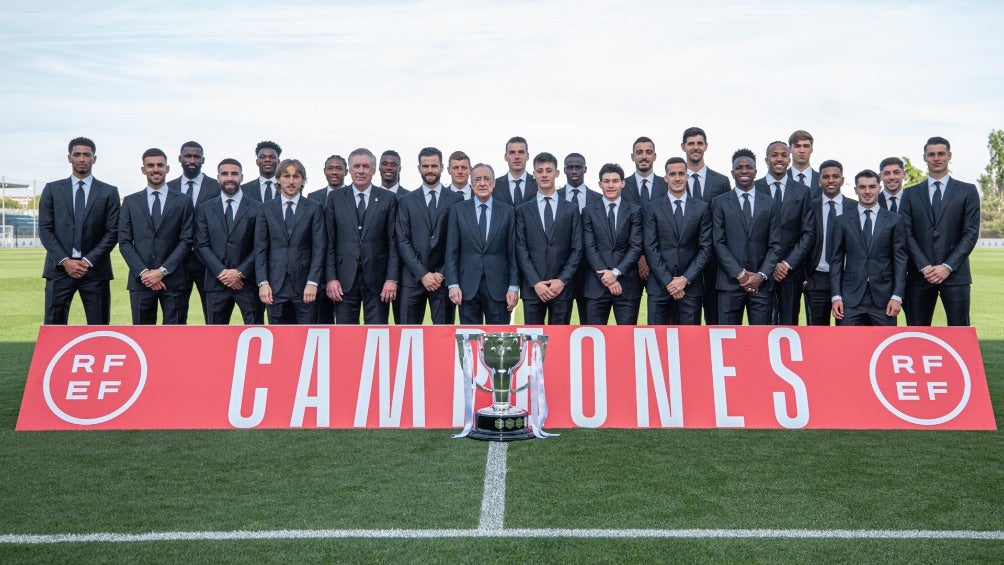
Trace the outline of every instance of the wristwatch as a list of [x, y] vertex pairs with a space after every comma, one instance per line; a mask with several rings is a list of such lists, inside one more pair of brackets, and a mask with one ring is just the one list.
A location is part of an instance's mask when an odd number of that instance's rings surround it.
[[166, 277], [169, 273], [169, 271], [164, 267], [162, 267], [159, 269], [162, 274], [162, 275]]

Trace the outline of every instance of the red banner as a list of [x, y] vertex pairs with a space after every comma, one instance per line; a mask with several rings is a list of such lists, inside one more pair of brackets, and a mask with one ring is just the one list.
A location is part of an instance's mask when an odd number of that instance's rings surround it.
[[[543, 367], [549, 413], [546, 428], [775, 428], [996, 430], [976, 332], [973, 328], [886, 328], [582, 326], [504, 327], [481, 329], [549, 335]], [[20, 430], [303, 428], [462, 428], [465, 379], [457, 352], [457, 334], [473, 330], [450, 326], [322, 326], [131, 326], [127, 327], [43, 326], [40, 330], [16, 429]], [[516, 370], [516, 384], [527, 382], [529, 367]], [[490, 405], [489, 394], [478, 392], [476, 407]], [[520, 406], [527, 407], [527, 391], [515, 395]], [[481, 368], [477, 378], [484, 383], [488, 372]]]

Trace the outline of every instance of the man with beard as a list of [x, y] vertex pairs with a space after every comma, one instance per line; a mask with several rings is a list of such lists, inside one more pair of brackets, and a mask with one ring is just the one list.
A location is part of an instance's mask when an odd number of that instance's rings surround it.
[[787, 172], [789, 178], [794, 180], [808, 187], [811, 197], [818, 197], [821, 193], [819, 173], [812, 169], [810, 161], [813, 150], [814, 137], [806, 130], [797, 130], [789, 136], [788, 144], [790, 148], [792, 159], [791, 165]]
[[884, 189], [880, 194], [878, 199], [879, 205], [883, 208], [889, 209], [891, 212], [898, 213], [902, 202], [902, 184], [905, 177], [905, 166], [903, 161], [896, 157], [889, 157], [882, 160], [879, 169]]
[[812, 207], [815, 212], [815, 228], [816, 238], [813, 251], [807, 263], [806, 283], [804, 292], [808, 325], [829, 326], [832, 307], [832, 295], [829, 274], [830, 270], [829, 259], [833, 249], [832, 241], [838, 218], [845, 213], [856, 213], [857, 201], [843, 196], [840, 190], [844, 182], [842, 164], [834, 160], [828, 160], [821, 163], [820, 174], [821, 197], [812, 199]]
[[451, 181], [449, 185], [444, 185], [449, 191], [458, 194], [464, 199], [472, 199], [472, 189], [470, 183], [470, 160], [466, 153], [462, 151], [454, 151], [449, 157], [447, 170]]
[[44, 323], [48, 325], [67, 325], [73, 295], [79, 292], [88, 325], [106, 325], [110, 323], [110, 280], [114, 277], [109, 256], [118, 239], [120, 204], [117, 188], [95, 179], [91, 172], [96, 159], [95, 143], [88, 138], [78, 137], [69, 142], [67, 159], [71, 166], [71, 177], [48, 183], [43, 188], [38, 211], [39, 238], [47, 251], [42, 276], [46, 279]]
[[[632, 147], [631, 159], [635, 166], [635, 172], [625, 180], [625, 186], [622, 192], [622, 198], [639, 206], [644, 210], [650, 201], [663, 197], [667, 194], [668, 190], [665, 180], [654, 173], [653, 165], [657, 158], [654, 143], [650, 138], [643, 136], [636, 139]], [[649, 269], [646, 258], [643, 254], [638, 263], [639, 276], [643, 282], [647, 281], [649, 276]]]
[[261, 204], [246, 197], [240, 189], [243, 177], [241, 164], [235, 159], [226, 158], [218, 166], [218, 179], [221, 190], [220, 195], [200, 205], [195, 214], [195, 249], [206, 270], [205, 282], [206, 324], [228, 324], [235, 305], [240, 309], [244, 325], [262, 324], [264, 320], [264, 308], [258, 297], [255, 273], [256, 253], [254, 243], [255, 230]]
[[756, 181], [756, 190], [772, 198], [780, 213], [781, 247], [777, 263], [770, 274], [774, 282], [775, 296], [771, 323], [777, 325], [798, 325], [807, 260], [815, 243], [815, 212], [811, 202], [812, 198], [808, 188], [790, 178], [787, 173], [790, 162], [789, 147], [782, 141], [776, 141], [768, 145], [765, 161], [768, 166], [768, 174]]
[[401, 186], [399, 182], [400, 178], [401, 162], [400, 156], [398, 152], [394, 150], [386, 150], [381, 154], [379, 165], [379, 170], [381, 181], [381, 187], [394, 193], [399, 199], [411, 191]]
[[[565, 157], [563, 164], [567, 182], [557, 193], [559, 199], [566, 200], [577, 207], [584, 220], [585, 208], [589, 205], [599, 201], [603, 198], [598, 192], [589, 189], [584, 182], [585, 174], [587, 170], [585, 157], [579, 153], [571, 153]], [[587, 300], [584, 294], [587, 281], [595, 277], [588, 262], [584, 257], [580, 264], [573, 286], [574, 295], [573, 296], [580, 323], [584, 323], [589, 316], [587, 310]]]
[[[326, 206], [328, 196], [335, 190], [342, 188], [347, 169], [345, 159], [339, 155], [333, 155], [325, 160], [323, 172], [328, 186], [309, 193], [307, 197], [319, 203], [322, 207]], [[334, 304], [325, 292], [319, 292], [315, 302], [318, 313], [318, 324], [334, 324]], [[326, 289], [326, 280], [324, 284]]]
[[141, 172], [147, 179], [146, 189], [125, 197], [122, 204], [118, 236], [120, 251], [131, 272], [127, 287], [130, 292], [133, 325], [151, 325], [157, 323], [158, 304], [162, 312], [162, 324], [185, 324], [185, 303], [190, 297], [190, 280], [182, 265], [192, 247], [194, 210], [191, 199], [181, 193], [168, 191], [165, 184], [166, 176], [169, 171], [166, 155], [161, 149], [152, 148], [143, 153]]
[[[216, 180], [202, 173], [201, 169], [205, 161], [203, 147], [198, 142], [188, 141], [182, 145], [178, 159], [182, 167], [182, 176], [167, 182], [168, 189], [173, 192], [181, 192], [191, 199], [195, 209], [205, 202], [215, 199], [220, 193], [220, 187]], [[206, 268], [200, 260], [194, 249], [186, 257], [183, 268], [189, 278], [190, 286], [197, 287], [204, 318], [208, 324], [207, 304], [205, 292]], [[187, 322], [190, 299], [184, 303], [184, 317]]]
[[276, 168], [278, 164], [282, 149], [276, 142], [266, 140], [257, 144], [255, 152], [256, 158], [256, 164], [259, 170], [259, 177], [244, 184], [241, 188], [247, 196], [256, 201], [261, 202], [270, 200], [278, 195], [278, 186], [276, 176]]
[[449, 210], [455, 203], [463, 201], [462, 194], [443, 188], [440, 182], [442, 167], [442, 153], [434, 147], [426, 147], [418, 153], [418, 170], [424, 185], [400, 199], [395, 233], [399, 252], [403, 265], [399, 297], [401, 308], [401, 317], [395, 319], [401, 324], [423, 324], [427, 302], [433, 324], [454, 324], [455, 305], [450, 302], [444, 273], [446, 234]]
[[537, 192], [537, 184], [533, 177], [527, 173], [526, 168], [529, 159], [528, 144], [525, 138], [518, 136], [513, 136], [506, 142], [504, 159], [508, 165], [508, 173], [497, 178], [491, 195], [494, 200], [506, 203], [515, 207], [527, 200], [533, 199]]

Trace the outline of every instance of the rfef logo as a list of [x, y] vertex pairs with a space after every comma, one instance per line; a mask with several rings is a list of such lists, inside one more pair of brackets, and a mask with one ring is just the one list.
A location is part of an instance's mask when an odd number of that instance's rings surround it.
[[925, 333], [917, 332], [905, 332], [888, 337], [877, 347], [871, 359], [870, 374], [872, 387], [878, 399], [891, 413], [908, 422], [920, 425], [931, 426], [949, 422], [964, 410], [969, 400], [971, 391], [971, 380], [969, 371], [960, 354], [945, 341]]
[[146, 381], [148, 365], [144, 352], [134, 340], [123, 334], [111, 331], [96, 331], [79, 336], [60, 349], [50, 362], [44, 375], [43, 390], [47, 405], [54, 414], [66, 422], [79, 425], [94, 425], [112, 420], [127, 410], [141, 394]]

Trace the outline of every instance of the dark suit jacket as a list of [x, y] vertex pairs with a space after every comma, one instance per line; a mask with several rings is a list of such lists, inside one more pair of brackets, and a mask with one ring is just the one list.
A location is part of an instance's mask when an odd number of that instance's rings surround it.
[[607, 214], [607, 201], [598, 195], [597, 199], [591, 199], [582, 212], [584, 256], [583, 262], [586, 266], [585, 281], [583, 292], [587, 298], [600, 298], [608, 292], [596, 271], [616, 268], [622, 273], [618, 279], [621, 284], [623, 298], [639, 298], [641, 294], [641, 284], [637, 268], [637, 262], [643, 250], [642, 239], [642, 208], [621, 198], [617, 218], [616, 233], [611, 234]]
[[[344, 292], [352, 290], [356, 284], [365, 284], [370, 291], [379, 294], [387, 281], [400, 281], [400, 265], [395, 234], [398, 201], [396, 195], [380, 187], [371, 186], [363, 226], [359, 229], [356, 211], [358, 192], [351, 184], [335, 190], [328, 196], [325, 213], [329, 237], [327, 257], [325, 265], [327, 281], [338, 279]], [[357, 276], [361, 269], [362, 280]]]
[[[816, 212], [814, 220], [814, 228], [816, 236], [812, 252], [807, 262], [805, 270], [808, 277], [818, 265], [822, 255], [825, 239], [825, 235], [823, 227], [823, 218], [827, 212], [823, 210], [823, 198], [821, 196], [812, 199], [811, 205]], [[856, 213], [858, 202], [844, 195], [842, 202], [842, 210], [841, 214]], [[834, 225], [833, 229], [835, 234], [836, 226]]]
[[274, 294], [279, 292], [288, 276], [292, 288], [298, 294], [302, 292], [308, 281], [323, 283], [324, 258], [327, 242], [323, 208], [313, 200], [303, 197], [299, 199], [294, 215], [294, 226], [291, 234], [287, 236], [284, 218], [283, 201], [281, 197], [261, 204], [255, 227], [255, 268], [258, 281], [268, 281]]
[[[496, 200], [506, 203], [515, 207], [523, 202], [513, 203], [512, 192], [508, 180], [508, 173], [496, 178], [492, 196]], [[527, 174], [527, 178], [521, 189], [523, 196], [523, 201], [536, 196], [538, 186], [532, 174]]]
[[[778, 261], [787, 261], [789, 265], [789, 273], [785, 280], [803, 280], [807, 260], [815, 244], [815, 210], [812, 206], [812, 199], [809, 189], [796, 181], [789, 179], [784, 190], [783, 202], [780, 208], [781, 248]], [[773, 200], [773, 186], [768, 186], [768, 182], [773, 182], [772, 177], [758, 179], [755, 184], [755, 189]], [[764, 273], [770, 275], [770, 271]]]
[[261, 204], [244, 197], [234, 211], [233, 228], [227, 231], [223, 201], [218, 197], [200, 205], [195, 214], [195, 250], [207, 270], [205, 277], [205, 290], [229, 290], [216, 277], [225, 269], [236, 269], [246, 276], [245, 285], [252, 285], [256, 284], [255, 267], [256, 254], [254, 241], [256, 224], [260, 212]]
[[[871, 249], [866, 248], [858, 212], [856, 208], [852, 211], [845, 213], [837, 218], [836, 229], [833, 233], [833, 251], [830, 258], [830, 286], [832, 295], [840, 295], [846, 307], [858, 307], [869, 297], [876, 307], [884, 307], [894, 294], [902, 298], [905, 294], [907, 259], [905, 230], [901, 216], [876, 206], [877, 213], [874, 222]], [[870, 291], [870, 296], [866, 296], [866, 291]], [[873, 306], [867, 302], [865, 306]]]
[[[328, 188], [327, 186], [311, 192], [307, 196], [308, 198], [320, 204], [325, 211], [325, 219], [326, 217], [326, 212], [327, 196], [329, 193]], [[327, 276], [327, 252], [324, 259], [325, 266], [322, 269], [322, 280]], [[326, 232], [326, 236], [330, 241], [330, 232]], [[330, 242], [329, 240], [328, 246], [330, 246]], [[320, 283], [323, 281], [317, 281]]]
[[936, 218], [932, 209], [928, 191], [928, 178], [920, 183], [904, 189], [902, 206], [899, 213], [903, 216], [907, 234], [907, 249], [909, 258], [908, 273], [908, 282], [915, 284], [927, 284], [919, 269], [929, 265], [948, 264], [953, 270], [941, 285], [960, 285], [972, 283], [969, 259], [979, 237], [980, 219], [980, 199], [975, 185], [951, 178], [943, 190], [943, 197], [939, 214]]
[[712, 202], [712, 230], [715, 252], [719, 265], [716, 286], [716, 290], [731, 291], [741, 290], [736, 277], [743, 269], [753, 273], [763, 273], [768, 277], [762, 288], [772, 289], [771, 274], [778, 260], [780, 249], [780, 227], [779, 210], [772, 197], [752, 189], [754, 210], [751, 227], [747, 229], [740, 202], [733, 190], [721, 195]]
[[[221, 190], [219, 183], [207, 175], [203, 179], [199, 192], [197, 200], [193, 203], [193, 207], [197, 210], [202, 204], [208, 201], [219, 197]], [[204, 268], [204, 264], [200, 260], [198, 255], [193, 248], [185, 260], [185, 268], [191, 273], [198, 273]], [[188, 187], [181, 183], [188, 180], [182, 176], [168, 182], [167, 185], [170, 191], [184, 194]]]
[[420, 188], [407, 194], [399, 199], [396, 230], [398, 252], [403, 264], [401, 275], [401, 285], [412, 287], [421, 287], [421, 277], [430, 272], [443, 273], [445, 262], [446, 234], [450, 208], [457, 203], [463, 201], [463, 196], [449, 189], [437, 191], [438, 197], [435, 217], [431, 220], [424, 189]]
[[[727, 192], [732, 189], [729, 179], [724, 175], [712, 170], [709, 168], [706, 174], [706, 181], [704, 186], [702, 186], [701, 199], [710, 205], [710, 202], [719, 195]], [[694, 174], [688, 170], [687, 175]]]
[[[810, 167], [811, 180], [807, 178], [803, 184], [808, 188], [812, 197], [819, 197], [822, 193], [821, 185], [819, 183], [819, 172]], [[788, 168], [788, 178], [796, 182], [800, 182], [794, 176], [791, 167]]]
[[[603, 200], [603, 197], [600, 193], [593, 190], [589, 190], [584, 187], [580, 190], [585, 193], [585, 205], [582, 210], [583, 214], [588, 206], [596, 202]], [[557, 197], [563, 200], [567, 199], [567, 194], [566, 187], [563, 187], [557, 190]], [[582, 195], [580, 191], [580, 198]]]
[[[625, 179], [625, 185], [620, 196], [635, 204], [644, 207], [641, 201], [640, 190], [634, 172]], [[668, 186], [663, 178], [656, 174], [653, 178], [652, 186], [649, 187], [650, 197], [650, 202], [666, 196], [668, 193]]]
[[146, 286], [140, 281], [140, 274], [147, 269], [158, 269], [163, 266], [169, 273], [163, 281], [169, 292], [190, 289], [190, 283], [187, 273], [183, 268], [183, 262], [191, 249], [194, 236], [194, 210], [191, 200], [183, 194], [161, 188], [163, 196], [161, 223], [158, 228], [154, 228], [148, 203], [146, 187], [141, 191], [126, 196], [122, 203], [118, 236], [120, 251], [131, 272], [127, 286], [129, 290], [147, 290]]
[[[261, 185], [259, 181], [259, 177], [252, 178], [252, 180], [241, 185], [241, 189], [245, 196], [251, 197], [251, 199], [260, 203], [262, 202]], [[278, 197], [281, 192], [277, 181], [272, 185], [273, 197]]]
[[684, 208], [684, 225], [682, 231], [678, 229], [674, 216], [674, 197], [663, 197], [651, 203], [644, 211], [643, 234], [646, 258], [651, 271], [648, 283], [649, 294], [664, 295], [666, 286], [677, 276], [684, 276], [688, 281], [687, 294], [703, 295], [702, 271], [711, 259], [713, 251], [711, 209], [702, 199], [687, 198]]
[[444, 266], [447, 286], [458, 285], [465, 300], [472, 300], [477, 294], [483, 276], [494, 301], [504, 301], [508, 287], [519, 287], [519, 270], [515, 253], [515, 209], [510, 205], [497, 200], [493, 200], [491, 221], [488, 227], [487, 242], [482, 239], [478, 225], [475, 205], [481, 205], [480, 201], [475, 198], [458, 202], [450, 208], [447, 232], [446, 258]]
[[[93, 265], [84, 278], [96, 280], [112, 280], [113, 273], [109, 255], [118, 240], [120, 206], [117, 188], [93, 178], [85, 207], [81, 254]], [[38, 214], [39, 237], [46, 250], [42, 276], [47, 279], [68, 278], [64, 267], [57, 265], [61, 260], [71, 257], [74, 233], [74, 198], [75, 182], [68, 178], [46, 184], [40, 197]]]
[[574, 294], [574, 281], [583, 252], [583, 242], [580, 212], [575, 205], [564, 200], [557, 199], [551, 236], [547, 238], [540, 215], [536, 198], [526, 201], [516, 208], [515, 216], [516, 236], [516, 256], [521, 275], [521, 289], [523, 297], [537, 297], [533, 287], [536, 283], [546, 280], [560, 279], [567, 285], [559, 297], [569, 297]]
[[[880, 207], [887, 209], [889, 208], [889, 204], [887, 200], [886, 195], [884, 191], [881, 191], [878, 197], [878, 202]], [[901, 209], [904, 194], [902, 190], [896, 195], [897, 211], [898, 214]]]

